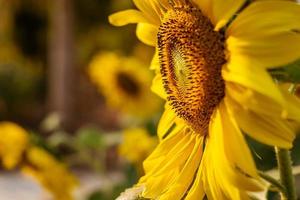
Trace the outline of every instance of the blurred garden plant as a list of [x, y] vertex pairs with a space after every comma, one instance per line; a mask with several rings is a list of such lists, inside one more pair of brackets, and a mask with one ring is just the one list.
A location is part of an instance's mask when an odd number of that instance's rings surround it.
[[[20, 105], [25, 102], [28, 104], [41, 92], [38, 84], [41, 84], [41, 78], [43, 74], [43, 67], [45, 48], [44, 43], [46, 35], [45, 33], [46, 23], [44, 18], [45, 12], [41, 11], [40, 4], [28, 4], [29, 1], [16, 0], [12, 1], [0, 0], [0, 72], [0, 117], [14, 116], [14, 114], [19, 114], [20, 110]], [[27, 40], [29, 36], [31, 39]], [[43, 12], [42, 16], [39, 15]]]
[[93, 172], [103, 172], [107, 170], [105, 166], [105, 162], [107, 150], [112, 146], [118, 144], [119, 140], [119, 136], [116, 134], [105, 133], [104, 131], [92, 126], [85, 126], [78, 129], [73, 135], [58, 128], [55, 128], [56, 130], [52, 132], [50, 137], [47, 138], [47, 143], [51, 149], [58, 150], [63, 149], [68, 152], [60, 156], [73, 168], [79, 167], [84, 168], [92, 171]]
[[55, 200], [72, 200], [72, 193], [78, 183], [75, 177], [62, 162], [59, 161], [52, 155], [47, 151], [37, 146], [31, 142], [29, 133], [25, 130], [16, 124], [11, 122], [0, 122], [0, 132], [1, 136], [0, 143], [0, 157], [1, 163], [5, 169], [10, 170], [20, 168], [24, 173], [29, 175], [36, 179], [40, 185], [52, 194]]
[[[299, 82], [299, 63], [291, 64], [300, 58], [300, 6], [297, 2], [280, 0], [258, 1], [234, 0], [230, 1], [176, 0], [134, 0], [137, 10], [127, 10], [112, 15], [109, 19], [112, 24], [122, 26], [131, 23], [137, 23], [137, 37], [144, 43], [156, 47], [156, 51], [151, 67], [156, 73], [152, 87], [153, 91], [166, 100], [165, 111], [161, 118], [158, 128], [160, 143], [154, 151], [144, 162], [145, 174], [134, 187], [123, 194], [119, 199], [133, 199], [137, 198], [174, 200], [187, 199], [251, 199], [249, 193], [264, 190], [266, 186], [262, 178], [270, 181], [277, 190], [281, 192], [282, 199], [296, 200], [295, 188], [288, 149], [291, 149], [300, 123], [300, 101], [292, 94], [296, 91], [293, 84], [288, 92], [276, 84], [281, 81]], [[275, 146], [281, 178], [280, 182], [266, 178], [258, 172], [243, 133], [266, 145]], [[277, 77], [275, 71], [280, 71], [290, 76], [282, 76], [289, 80]]]
[[98, 88], [100, 93], [104, 95], [109, 106], [118, 110], [123, 114], [134, 118], [146, 120], [154, 116], [160, 110], [161, 100], [151, 93], [150, 88], [153, 75], [146, 67], [144, 63], [133, 57], [123, 57], [115, 53], [109, 52], [104, 52], [96, 55], [92, 60], [89, 66], [88, 71], [91, 80]]

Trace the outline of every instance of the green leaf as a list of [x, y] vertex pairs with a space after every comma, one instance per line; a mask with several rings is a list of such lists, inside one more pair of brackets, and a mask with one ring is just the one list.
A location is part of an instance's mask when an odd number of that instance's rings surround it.
[[272, 77], [281, 82], [298, 83], [300, 83], [300, 59], [297, 61], [286, 66], [281, 67], [272, 69], [269, 70], [269, 74], [270, 73]]

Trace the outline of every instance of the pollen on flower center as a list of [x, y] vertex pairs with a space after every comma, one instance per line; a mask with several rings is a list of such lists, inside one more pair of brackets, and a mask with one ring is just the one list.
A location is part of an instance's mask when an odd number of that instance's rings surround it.
[[186, 121], [193, 130], [201, 134], [206, 134], [211, 116], [214, 110], [223, 98], [225, 94], [225, 85], [221, 73], [222, 66], [225, 62], [225, 58], [223, 36], [219, 33], [215, 31], [213, 25], [207, 17], [203, 15], [201, 11], [189, 3], [184, 5], [183, 4], [173, 5], [173, 9], [169, 10], [166, 14], [159, 28], [158, 37], [158, 44], [161, 73], [165, 90], [167, 94], [167, 101], [178, 116]]
[[131, 96], [137, 96], [139, 94], [140, 90], [138, 83], [134, 80], [127, 74], [122, 72], [119, 72], [116, 77], [118, 86], [126, 93]]

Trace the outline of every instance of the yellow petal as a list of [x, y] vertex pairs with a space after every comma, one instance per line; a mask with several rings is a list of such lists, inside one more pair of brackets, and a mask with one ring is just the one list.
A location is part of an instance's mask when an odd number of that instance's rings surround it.
[[273, 146], [278, 146], [284, 148], [292, 148], [292, 143], [295, 137], [295, 128], [292, 122], [278, 118], [256, 113], [250, 110], [245, 110], [237, 103], [228, 97], [226, 97], [226, 100], [230, 106], [230, 108], [234, 114], [236, 118], [238, 124], [245, 133], [262, 143]]
[[200, 169], [204, 168], [203, 169], [203, 185], [207, 198], [210, 200], [218, 199], [219, 200], [227, 200], [231, 199], [238, 200], [246, 200], [250, 199], [246, 193], [246, 191], [239, 188], [231, 184], [227, 177], [223, 175], [223, 170], [218, 169], [220, 168], [224, 168], [224, 164], [222, 163], [216, 163], [212, 157], [214, 155], [211, 150], [207, 151], [208, 150], [205, 150], [201, 167]]
[[148, 179], [143, 185], [145, 185], [145, 190], [142, 194], [142, 198], [143, 197], [147, 199], [156, 199], [163, 193], [166, 188], [166, 186], [170, 184], [170, 182], [173, 182], [175, 178], [178, 174], [178, 170], [175, 170], [170, 168], [169, 170], [165, 172], [163, 176], [157, 177], [153, 177], [149, 176]]
[[161, 8], [157, 0], [133, 0], [134, 4], [136, 5], [138, 9], [142, 11], [150, 22], [155, 25], [160, 25], [160, 19], [163, 15]]
[[171, 1], [168, 0], [157, 0], [164, 9], [166, 9], [166, 10], [171, 8], [171, 6], [169, 2]]
[[208, 17], [210, 18], [211, 21], [213, 19], [212, 6], [213, 2], [212, 4], [213, 1], [209, 0], [193, 0], [198, 6], [201, 11]]
[[241, 7], [246, 1], [247, 0], [213, 0], [215, 1], [210, 1], [212, 2], [212, 6], [213, 16], [214, 17], [213, 21], [215, 25], [215, 29], [218, 30], [226, 24], [230, 19]]
[[203, 160], [202, 164], [205, 166], [204, 175], [206, 178], [205, 184], [206, 190], [208, 190], [213, 199], [242, 199], [243, 194], [242, 190], [257, 191], [262, 189], [259, 180], [254, 162], [246, 142], [233, 117], [229, 112], [223, 101], [213, 117], [211, 124], [210, 123], [209, 135], [205, 149], [205, 154], [207, 154]]
[[257, 1], [252, 3], [244, 10], [238, 16], [229, 27], [226, 34], [228, 38], [227, 41], [227, 47], [232, 56], [244, 62], [252, 63], [252, 65], [257, 65], [270, 68], [285, 65], [294, 61], [300, 57], [300, 5], [294, 2], [290, 1], [268, 0], [270, 1]]
[[109, 22], [114, 25], [117, 26], [122, 26], [133, 23], [147, 23], [148, 21], [144, 14], [141, 12], [137, 10], [130, 9], [130, 10], [121, 11], [116, 13], [109, 16]]
[[167, 139], [173, 137], [175, 135], [179, 134], [183, 132], [187, 134], [194, 134], [194, 132], [189, 128], [184, 121], [178, 118], [176, 118], [175, 121], [174, 127], [170, 127], [172, 128], [166, 133], [162, 139]]
[[190, 134], [185, 134], [182, 132], [173, 136], [162, 141], [156, 148], [153, 152], [144, 162], [145, 173], [146, 172], [145, 176], [140, 179], [139, 184], [145, 185], [145, 190], [143, 194], [144, 197], [154, 199], [163, 194], [168, 188], [168, 186], [174, 182], [190, 156], [193, 151], [195, 142], [195, 138]]
[[152, 82], [151, 89], [153, 92], [162, 98], [165, 99], [167, 98], [167, 95], [164, 89], [161, 75], [159, 74], [157, 74], [154, 78]]
[[203, 158], [203, 162], [205, 160], [205, 162], [206, 166], [204, 167], [204, 171], [203, 182], [206, 195], [208, 200], [215, 200], [213, 199], [222, 200], [250, 200], [249, 196], [245, 193], [247, 191], [241, 190], [237, 187], [236, 187], [229, 183], [227, 179], [220, 174], [216, 174], [214, 170], [210, 166], [214, 165], [212, 161], [208, 162], [209, 156], [211, 155], [207, 154], [204, 154], [205, 159]]
[[[233, 184], [242, 188], [253, 191], [261, 189], [256, 183], [254, 179], [258, 179], [258, 173], [257, 175], [255, 164], [252, 157], [251, 153], [245, 140], [243, 135], [238, 127], [234, 117], [229, 111], [226, 104], [221, 103], [220, 108], [220, 115], [222, 126], [222, 132], [219, 132], [219, 137], [216, 136], [217, 143], [223, 142], [222, 143], [224, 150], [219, 152], [222, 157], [227, 159], [230, 165], [231, 163], [230, 170], [235, 171], [232, 175], [236, 180], [233, 181]], [[224, 156], [221, 155], [224, 154]]]
[[195, 180], [193, 184], [187, 194], [186, 199], [191, 200], [196, 200], [203, 199], [205, 195], [203, 182], [202, 179], [203, 174], [202, 167], [204, 165], [201, 165], [198, 170], [196, 176]]
[[262, 114], [274, 118], [285, 120], [294, 120], [300, 122], [300, 100], [295, 97], [287, 92], [288, 91], [281, 90], [284, 100], [284, 104], [280, 104], [267, 96], [250, 89], [244, 87], [240, 85], [228, 82], [226, 85], [226, 94], [232, 98], [238, 103], [245, 109], [248, 109], [258, 114]]
[[294, 121], [300, 122], [300, 99], [294, 95], [290, 94], [287, 90], [281, 89], [281, 91], [283, 95], [286, 102], [286, 112], [284, 117], [287, 119], [296, 120]]
[[[178, 134], [175, 134], [170, 137], [168, 137], [160, 142], [159, 144], [147, 159], [143, 163], [146, 175], [146, 176], [150, 173], [156, 173], [155, 170], [151, 170], [154, 168], [157, 168], [159, 163], [164, 161], [164, 158], [168, 156], [182, 148], [190, 139], [189, 135], [185, 135], [183, 131]], [[177, 147], [177, 149], [175, 148], [173, 147]], [[156, 162], [157, 164], [154, 163]]]
[[[251, 154], [243, 137], [230, 113], [222, 101], [220, 108], [212, 118], [212, 122], [210, 125], [210, 130], [203, 157], [194, 184], [198, 184], [201, 188], [196, 188], [192, 186], [187, 196], [192, 200], [201, 199], [203, 193], [203, 189], [205, 189], [205, 193], [208, 199], [229, 200], [227, 199], [244, 200], [249, 199], [246, 189], [251, 191], [262, 190], [261, 186], [257, 180], [258, 176], [256, 170]], [[199, 194], [199, 196], [193, 196], [190, 194]]]
[[[193, 151], [191, 153], [184, 166], [174, 181], [174, 183], [168, 187], [168, 190], [158, 199], [165, 200], [171, 200], [169, 199], [175, 200], [179, 199], [178, 200], [182, 199], [186, 192], [192, 184], [200, 163], [202, 157], [203, 139], [200, 135], [196, 135], [194, 141], [193, 145], [194, 145]], [[199, 199], [199, 197], [204, 195], [204, 193], [198, 197]]]
[[212, 22], [215, 26], [215, 30], [218, 30], [228, 23], [228, 22], [233, 15], [237, 12], [246, 1], [247, 0], [210, 0], [212, 1], [204, 0], [195, 0], [195, 2], [206, 15], [210, 18]]
[[159, 56], [159, 52], [157, 48], [156, 47], [154, 55], [151, 62], [150, 68], [151, 70], [155, 70], [155, 71], [157, 74], [160, 73], [160, 65]]
[[174, 124], [175, 122], [176, 116], [169, 106], [167, 104], [165, 107], [165, 110], [163, 114], [160, 119], [158, 126], [157, 133], [160, 140], [164, 138], [165, 135], [169, 132], [171, 128]]
[[279, 89], [272, 79], [270, 75], [266, 72], [266, 70], [258, 66], [252, 65], [250, 64], [252, 63], [241, 63], [237, 61], [239, 60], [231, 60], [233, 59], [229, 60], [227, 65], [223, 67], [222, 74], [223, 78], [228, 82], [233, 82], [255, 91], [264, 95], [272, 99], [282, 105], [284, 104], [283, 96], [282, 95]]
[[156, 46], [156, 42], [158, 27], [147, 23], [139, 23], [137, 26], [136, 32], [138, 39], [142, 41], [144, 43], [151, 46]]

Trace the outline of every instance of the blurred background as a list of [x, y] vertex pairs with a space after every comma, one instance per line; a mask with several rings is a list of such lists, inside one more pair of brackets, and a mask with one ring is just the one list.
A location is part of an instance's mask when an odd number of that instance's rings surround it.
[[[130, 0], [98, 0], [94, 1], [78, 0], [0, 0], [0, 122], [0, 133], [4, 141], [0, 142], [0, 155], [2, 162], [0, 181], [0, 199], [23, 199], [27, 200], [42, 199], [113, 199], [122, 191], [136, 182], [138, 177], [143, 174], [141, 163], [157, 144], [155, 133], [156, 126], [163, 108], [162, 102], [150, 90], [153, 73], [148, 69], [154, 49], [136, 41], [134, 25], [121, 28], [117, 28], [108, 24], [108, 14], [134, 6]], [[50, 160], [63, 164], [64, 174], [72, 174], [75, 180], [66, 180], [66, 185], [56, 182], [65, 182], [55, 174], [51, 175], [58, 181], [52, 180], [41, 173], [42, 169], [36, 166], [45, 161], [45, 156], [51, 156]], [[23, 146], [16, 154], [14, 164], [6, 164], [5, 155], [9, 153], [8, 139], [12, 141], [12, 148], [18, 145]], [[37, 147], [44, 152], [35, 155], [37, 160], [31, 159], [31, 149]], [[60, 191], [50, 184], [56, 184], [62, 187], [70, 185], [71, 190]], [[73, 193], [64, 195], [59, 193]], [[27, 166], [31, 167], [28, 173]]]
[[[163, 102], [150, 91], [153, 74], [148, 68], [155, 50], [136, 40], [134, 25], [118, 28], [108, 24], [108, 15], [114, 12], [135, 7], [130, 0], [0, 0], [0, 137], [0, 160], [2, 164], [0, 168], [0, 200], [7, 200], [73, 200], [113, 200], [126, 188], [132, 186], [143, 173], [142, 162], [151, 152], [157, 144], [156, 127], [163, 110]], [[272, 170], [276, 165], [273, 149], [248, 140], [260, 170]], [[296, 140], [293, 155], [295, 165], [300, 163], [300, 140]]]

